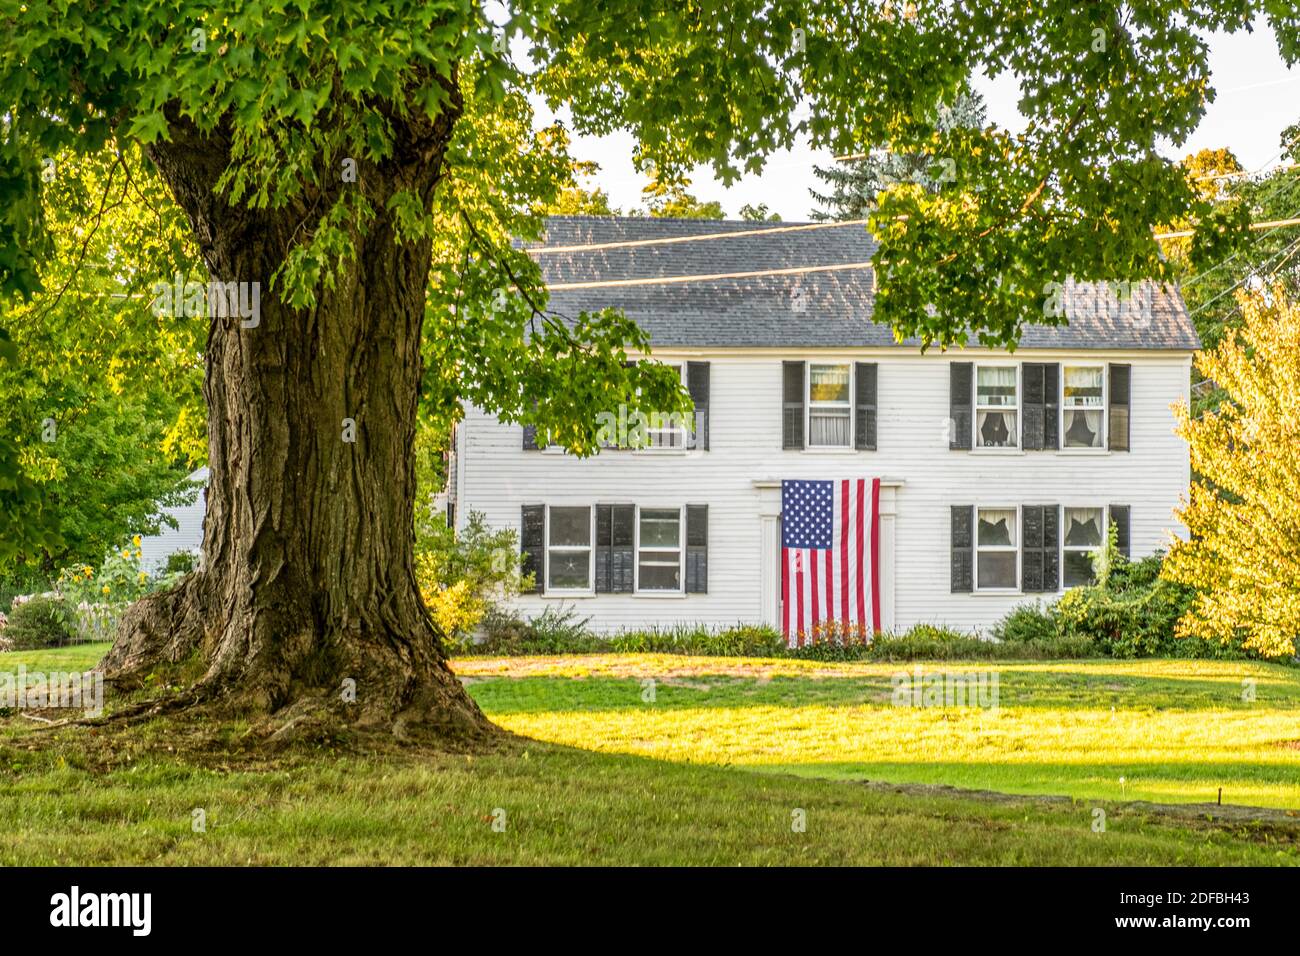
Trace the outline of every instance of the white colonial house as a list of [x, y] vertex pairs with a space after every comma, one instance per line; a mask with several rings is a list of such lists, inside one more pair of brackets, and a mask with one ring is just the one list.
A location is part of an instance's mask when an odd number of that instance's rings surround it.
[[1113, 521], [1121, 549], [1136, 558], [1161, 547], [1181, 529], [1173, 513], [1190, 478], [1188, 446], [1174, 433], [1173, 403], [1188, 396], [1196, 334], [1178, 294], [1148, 287], [1124, 302], [1080, 285], [1065, 290], [1068, 325], [1028, 327], [1015, 352], [977, 347], [925, 352], [873, 321], [872, 238], [858, 225], [789, 229], [786, 224], [684, 220], [556, 217], [536, 253], [559, 314], [619, 306], [650, 335], [654, 360], [678, 367], [697, 408], [697, 428], [650, 430], [651, 448], [609, 448], [585, 460], [537, 443], [536, 433], [469, 407], [454, 436], [447, 507], [453, 522], [482, 511], [490, 525], [517, 528], [538, 588], [516, 603], [530, 617], [557, 602], [571, 602], [602, 631], [678, 622], [718, 625], [782, 621], [782, 480], [878, 478], [879, 620], [886, 631], [925, 622], [983, 631], [1018, 603], [1052, 597], [1089, 579], [1092, 553]]

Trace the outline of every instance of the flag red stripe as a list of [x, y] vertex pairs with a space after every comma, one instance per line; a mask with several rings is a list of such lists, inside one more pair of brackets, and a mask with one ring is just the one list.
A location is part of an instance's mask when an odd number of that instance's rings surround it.
[[873, 631], [878, 633], [881, 629], [880, 588], [880, 574], [879, 563], [880, 549], [879, 508], [880, 479], [873, 479], [872, 494], [871, 555], [872, 620]]
[[857, 607], [857, 619], [860, 624], [865, 624], [866, 618], [865, 604], [866, 600], [863, 561], [866, 551], [865, 544], [864, 514], [865, 508], [865, 479], [857, 479], [856, 484], [856, 492], [857, 506], [855, 510], [856, 552], [859, 557], [857, 564], [855, 576], [855, 587]]
[[850, 565], [849, 530], [850, 495], [850, 482], [846, 480], [840, 483], [841, 491], [841, 598], [842, 620], [847, 624], [850, 620], [849, 595], [849, 569]]
[[799, 562], [795, 578], [797, 597], [797, 640], [799, 646], [803, 646], [805, 630], [804, 585], [804, 573], [802, 562]]
[[811, 612], [812, 616], [811, 623], [814, 630], [818, 627], [820, 620], [820, 602], [817, 558], [815, 550], [811, 548], [806, 552], [809, 566], [811, 585]]
[[835, 616], [834, 588], [833, 549], [827, 548], [825, 554], [826, 609], [825, 617], [828, 622], [834, 620]]
[[789, 644], [790, 628], [789, 553], [787, 548], [781, 548], [782, 562], [781, 584], [782, 604], [782, 626], [783, 634]]

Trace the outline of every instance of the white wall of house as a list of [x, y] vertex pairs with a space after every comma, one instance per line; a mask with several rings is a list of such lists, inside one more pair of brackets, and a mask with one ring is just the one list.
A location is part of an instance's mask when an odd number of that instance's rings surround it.
[[[950, 592], [950, 505], [1005, 506], [1056, 504], [1075, 507], [1123, 504], [1131, 506], [1131, 554], [1146, 556], [1183, 530], [1172, 513], [1190, 481], [1189, 449], [1174, 433], [1173, 403], [1189, 395], [1190, 352], [1018, 350], [1014, 356], [975, 349], [929, 354], [894, 348], [869, 350], [657, 350], [660, 361], [708, 360], [711, 364], [710, 451], [607, 451], [584, 461], [555, 450], [523, 451], [520, 429], [470, 407], [456, 437], [458, 524], [472, 511], [484, 512], [490, 525], [519, 529], [522, 504], [575, 505], [621, 503], [665, 507], [709, 505], [709, 594], [522, 595], [516, 607], [528, 617], [559, 601], [571, 603], [602, 631], [678, 622], [722, 625], [771, 619], [765, 578], [777, 573], [764, 551], [764, 497], [770, 510], [772, 481], [880, 476], [892, 482], [892, 549], [886, 548], [885, 601], [896, 629], [926, 622], [982, 631], [1017, 604], [1041, 595]], [[950, 361], [1118, 362], [1131, 364], [1130, 451], [955, 451], [948, 448]], [[878, 450], [782, 451], [782, 361], [801, 358], [820, 361], [868, 361], [878, 363]]]
[[[206, 486], [197, 490], [194, 499], [190, 504], [160, 509], [175, 520], [178, 527], [161, 526], [158, 534], [143, 537], [141, 545], [141, 566], [150, 571], [155, 571], [165, 566], [168, 558], [171, 554], [182, 551], [198, 554], [202, 549]], [[209, 474], [208, 467], [203, 467], [190, 474], [187, 480], [206, 484]]]

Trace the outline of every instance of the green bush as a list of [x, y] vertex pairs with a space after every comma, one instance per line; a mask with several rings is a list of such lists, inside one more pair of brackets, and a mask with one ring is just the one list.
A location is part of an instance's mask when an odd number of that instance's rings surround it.
[[992, 628], [993, 636], [1007, 645], [1068, 648], [1087, 647], [1092, 655], [1127, 659], [1156, 656], [1190, 658], [1242, 659], [1248, 656], [1236, 647], [1202, 639], [1175, 637], [1176, 625], [1194, 599], [1195, 589], [1160, 577], [1163, 555], [1158, 553], [1133, 562], [1112, 554], [1105, 574], [1098, 574], [1098, 583], [1069, 590], [1055, 604], [1021, 604]]
[[785, 643], [780, 633], [766, 626], [739, 624], [733, 627], [719, 630], [705, 625], [679, 625], [622, 632], [609, 639], [605, 649], [618, 653], [666, 653], [703, 656], [743, 656], [768, 657], [780, 655]]
[[604, 641], [590, 633], [587, 626], [590, 619], [581, 617], [572, 605], [549, 605], [542, 614], [526, 621], [510, 610], [494, 606], [488, 608], [480, 623], [483, 641], [465, 648], [469, 653], [503, 656], [590, 653], [607, 649]]
[[1058, 638], [1058, 629], [1053, 606], [1036, 601], [1019, 605], [993, 626], [991, 633], [995, 639], [1002, 642], [1022, 644], [1038, 641], [1050, 641]]
[[30, 650], [61, 647], [74, 643], [76, 637], [71, 610], [67, 603], [61, 598], [37, 596], [13, 608], [9, 615], [9, 623], [3, 632], [6, 639], [11, 642], [14, 650]]

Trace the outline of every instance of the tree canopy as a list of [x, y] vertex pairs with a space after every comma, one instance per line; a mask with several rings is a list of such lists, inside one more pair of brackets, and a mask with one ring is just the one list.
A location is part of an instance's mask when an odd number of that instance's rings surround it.
[[[217, 9], [204, 2], [90, 5], [69, 0], [8, 0], [0, 9], [7, 40], [0, 56], [0, 295], [21, 299], [49, 293], [41, 268], [55, 244], [43, 173], [85, 156], [143, 154], [156, 164], [200, 141], [221, 148], [193, 158], [216, 183], [215, 201], [242, 210], [249, 229], [274, 210], [301, 219], [290, 250], [272, 276], [250, 276], [291, 307], [307, 307], [353, 260], [359, 240], [381, 212], [396, 219], [400, 242], [431, 241], [434, 261], [428, 292], [428, 406], [444, 410], [471, 399], [511, 420], [536, 419], [579, 453], [595, 449], [595, 408], [624, 398], [671, 410], [685, 401], [677, 385], [651, 368], [625, 366], [625, 354], [649, 348], [635, 324], [615, 313], [551, 315], [538, 268], [517, 241], [540, 238], [540, 212], [575, 184], [566, 129], [559, 124], [535, 131], [527, 96], [540, 96], [584, 133], [632, 132], [638, 165], [676, 183], [701, 162], [727, 182], [801, 140], [841, 155], [875, 147], [952, 162], [953, 176], [936, 192], [902, 181], [882, 193], [875, 216], [878, 319], [929, 344], [1013, 344], [1026, 324], [1064, 321], [1043, 307], [1047, 288], [1067, 277], [1111, 280], [1176, 274], [1152, 237], [1152, 226], [1180, 219], [1200, 223], [1195, 249], [1216, 249], [1245, 223], [1212, 218], [1213, 205], [1156, 149], [1160, 140], [1184, 141], [1212, 99], [1205, 32], [1244, 30], [1266, 17], [1288, 63], [1300, 53], [1300, 14], [1287, 5], [1237, 0], [1154, 0], [1145, 4], [989, 1], [918, 6], [913, 17], [870, 3], [805, 0], [669, 3], [658, 0], [517, 0], [497, 24], [472, 0], [240, 0]], [[1025, 130], [938, 126], [935, 119], [975, 72], [1017, 78]], [[0, 514], [33, 493], [20, 478], [14, 438], [0, 438]], [[409, 174], [414, 159], [446, 170], [436, 185]], [[190, 221], [198, 256], [206, 256], [210, 223]], [[152, 281], [180, 269], [180, 252], [142, 277]]]

